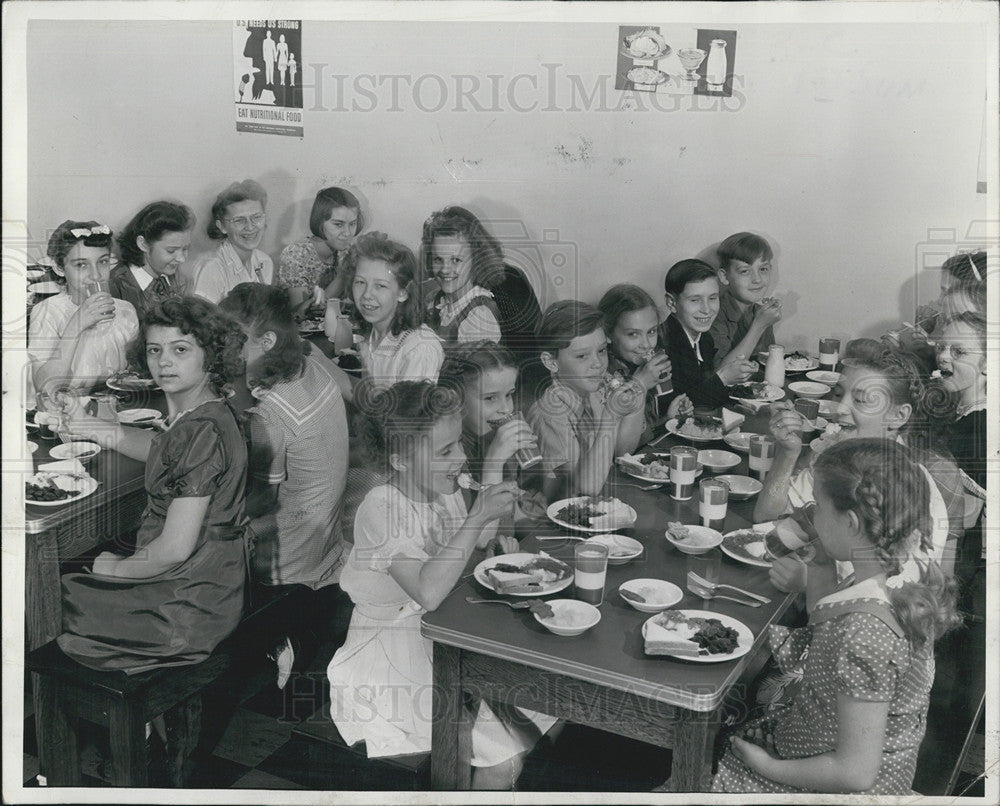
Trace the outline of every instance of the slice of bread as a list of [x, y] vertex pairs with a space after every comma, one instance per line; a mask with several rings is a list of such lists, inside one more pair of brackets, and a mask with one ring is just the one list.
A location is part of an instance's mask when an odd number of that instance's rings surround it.
[[727, 433], [738, 426], [745, 422], [746, 417], [743, 415], [723, 407], [722, 410], [722, 416], [723, 432]]
[[489, 569], [486, 573], [491, 582], [498, 592], [507, 590], [518, 589], [536, 589], [540, 587], [539, 582], [534, 575], [527, 573], [516, 573]]

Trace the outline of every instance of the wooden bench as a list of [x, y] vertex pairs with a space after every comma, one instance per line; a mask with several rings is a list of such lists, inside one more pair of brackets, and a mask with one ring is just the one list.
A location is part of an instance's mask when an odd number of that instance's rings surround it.
[[65, 655], [54, 640], [27, 654], [26, 668], [35, 674], [41, 700], [52, 703], [51, 719], [39, 748], [39, 767], [49, 786], [73, 786], [82, 783], [77, 735], [80, 719], [108, 728], [110, 737], [110, 778], [113, 786], [140, 787], [148, 785], [148, 762], [146, 746], [146, 723], [163, 714], [167, 729], [167, 754], [172, 786], [184, 787], [188, 773], [186, 762], [198, 743], [201, 718], [201, 692], [232, 670], [246, 670], [250, 664], [263, 664], [270, 637], [261, 632], [262, 616], [284, 599], [277, 596], [245, 616], [235, 633], [219, 645], [207, 659], [194, 665], [161, 668], [133, 675], [118, 671], [96, 671], [82, 665]]

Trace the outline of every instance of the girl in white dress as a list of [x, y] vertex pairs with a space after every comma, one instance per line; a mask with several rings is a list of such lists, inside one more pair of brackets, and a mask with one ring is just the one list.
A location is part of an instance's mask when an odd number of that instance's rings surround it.
[[[461, 445], [462, 417], [458, 394], [428, 381], [409, 381], [381, 391], [370, 403], [379, 416], [370, 418], [367, 439], [392, 472], [389, 482], [370, 491], [357, 512], [354, 530], [355, 543], [339, 582], [356, 604], [346, 640], [329, 664], [333, 721], [348, 745], [364, 740], [369, 758], [430, 751], [433, 687], [431, 642], [420, 635], [420, 615], [437, 608], [458, 581], [482, 532], [495, 520], [511, 512], [518, 490], [515, 482], [500, 482], [481, 492], [468, 512], [456, 481], [467, 460]], [[542, 715], [505, 707], [503, 720], [484, 702], [480, 704], [472, 734], [473, 789], [509, 788], [520, 773], [523, 756], [556, 719]], [[501, 546], [507, 551], [516, 550], [516, 540], [504, 538]]]

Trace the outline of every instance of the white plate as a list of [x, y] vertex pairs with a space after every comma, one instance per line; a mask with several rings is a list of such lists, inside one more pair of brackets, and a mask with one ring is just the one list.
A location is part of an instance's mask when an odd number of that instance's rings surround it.
[[678, 418], [671, 418], [665, 423], [666, 432], [682, 439], [697, 443], [713, 442], [722, 439], [722, 427], [720, 422], [719, 429], [719, 435], [710, 437], [702, 436], [692, 436], [678, 431]]
[[30, 506], [49, 507], [62, 506], [79, 500], [95, 492], [98, 487], [97, 480], [89, 476], [76, 476], [65, 474], [44, 472], [25, 478], [25, 483], [36, 483], [43, 478], [50, 478], [57, 487], [69, 491], [77, 490], [80, 494], [65, 499], [54, 501], [36, 501], [25, 499], [25, 504]]
[[[683, 592], [677, 585], [665, 580], [649, 578], [640, 578], [627, 581], [619, 585], [618, 592], [622, 599], [639, 612], [656, 613], [673, 606], [683, 598]], [[647, 598], [647, 602], [637, 602], [621, 594], [625, 590], [642, 595]], [[656, 593], [655, 601], [651, 602], [643, 589], [648, 589], [648, 593]]]
[[[666, 655], [663, 657], [674, 657], [698, 663], [709, 663], [729, 661], [746, 655], [752, 647], [754, 642], [754, 634], [747, 626], [737, 619], [724, 614], [710, 611], [685, 609], [675, 611], [689, 618], [696, 618], [717, 619], [722, 625], [733, 629], [738, 633], [737, 646], [732, 653], [713, 655], [709, 654], [693, 656], [683, 655]], [[642, 632], [643, 638], [645, 639], [648, 624], [659, 616], [655, 615], [643, 623]]]
[[128, 375], [113, 375], [106, 380], [107, 388], [117, 391], [136, 391], [156, 388], [153, 378], [144, 378], [137, 375], [130, 374]]
[[[635, 86], [641, 87], [652, 86], [659, 86], [669, 81], [671, 77], [666, 73], [653, 67], [633, 67], [628, 69], [625, 76], [627, 80]], [[650, 70], [657, 73], [656, 80], [649, 82], [638, 81], [631, 77], [633, 71]]]
[[77, 441], [55, 446], [50, 451], [50, 456], [54, 459], [58, 460], [71, 459], [77, 459], [84, 461], [95, 456], [101, 452], [101, 447], [96, 443], [84, 441]]
[[164, 419], [162, 414], [159, 410], [144, 408], [119, 411], [117, 416], [120, 423], [142, 425], [153, 424]]
[[601, 534], [590, 538], [583, 542], [605, 545], [609, 550], [608, 564], [613, 565], [619, 565], [624, 564], [640, 556], [643, 550], [643, 544], [631, 537], [615, 534]]
[[741, 460], [739, 456], [729, 451], [714, 449], [708, 449], [706, 450], [700, 450], [698, 454], [698, 461], [711, 471], [717, 472], [721, 470], [727, 470], [739, 464]]
[[513, 553], [488, 558], [479, 563], [474, 570], [474, 577], [480, 584], [490, 590], [503, 595], [526, 597], [537, 597], [561, 591], [573, 583], [573, 572], [571, 567], [559, 560], [566, 568], [566, 577], [540, 586], [538, 590], [527, 592], [497, 591], [485, 572], [499, 563], [507, 563], [520, 567], [534, 559], [545, 555], [526, 553]]
[[840, 377], [840, 373], [831, 371], [819, 370], [806, 372], [806, 377], [808, 380], [832, 386], [836, 385]]
[[[639, 464], [638, 460], [641, 455], [632, 455], [626, 454], [616, 460], [617, 463], [622, 472], [635, 479], [649, 483], [659, 483], [664, 484], [669, 483], [669, 475], [666, 477], [657, 477], [641, 473], [638, 468]], [[659, 456], [663, 458], [666, 464], [669, 464], [669, 453], [654, 452]], [[704, 467], [699, 463], [696, 472], [696, 478], [702, 474]]]
[[[761, 397], [746, 398], [737, 396], [730, 394], [732, 400], [752, 405], [755, 404], [759, 406], [768, 403], [780, 400], [785, 397], [785, 391], [777, 387], [772, 388], [774, 389], [766, 390], [766, 394]], [[747, 384], [733, 384], [736, 386], [749, 385]], [[762, 383], [760, 382], [747, 382], [750, 383]]]
[[734, 449], [745, 453], [749, 453], [749, 445], [751, 437], [758, 435], [750, 432], [741, 432], [737, 431], [728, 434], [723, 437], [724, 442]]
[[720, 475], [715, 478], [728, 482], [730, 489], [729, 496], [730, 500], [746, 500], [756, 495], [762, 490], [763, 484], [758, 480], [748, 476], [736, 475]]
[[45, 296], [60, 293], [65, 287], [59, 283], [52, 281], [36, 283], [28, 286], [28, 291], [33, 293], [37, 296]]
[[629, 47], [629, 42], [638, 38], [644, 31], [640, 31], [623, 38], [620, 49], [622, 54], [634, 60], [645, 61], [655, 61], [664, 58], [670, 54], [672, 49], [668, 44], [664, 43], [660, 51], [651, 55], [638, 55], [631, 51]]
[[48, 274], [44, 269], [28, 269], [26, 272], [26, 278], [29, 283], [34, 283], [41, 280]]
[[30, 440], [25, 442], [27, 446], [30, 454], [34, 454], [38, 450], [39, 446], [38, 444]]
[[[675, 539], [668, 528], [664, 533], [668, 542], [682, 553], [690, 555], [697, 555], [706, 554], [720, 544], [722, 540], [722, 534], [716, 530], [699, 525], [684, 524], [684, 528], [690, 531], [691, 537], [683, 541]], [[693, 537], [698, 539], [697, 544], [690, 542]]]
[[558, 518], [557, 513], [566, 506], [570, 504], [580, 504], [591, 503], [594, 507], [599, 507], [600, 503], [594, 503], [594, 498], [589, 496], [581, 496], [558, 501], [552, 504], [547, 508], [546, 513], [549, 519], [556, 524], [565, 528], [576, 531], [580, 531], [593, 534], [604, 534], [618, 530], [630, 528], [636, 522], [637, 514], [633, 508], [625, 504], [628, 511], [629, 522], [621, 522], [613, 524], [603, 524], [599, 527], [574, 525]]
[[770, 568], [773, 563], [765, 557], [758, 558], [743, 552], [739, 547], [733, 544], [732, 538], [737, 535], [752, 532], [758, 537], [762, 545], [766, 534], [774, 530], [776, 524], [772, 521], [754, 525], [752, 528], [739, 529], [726, 533], [720, 546], [723, 553], [736, 560], [745, 564], [760, 567]]
[[[554, 599], [547, 602], [554, 612], [554, 618], [542, 618], [536, 611], [533, 614], [537, 622], [554, 634], [562, 636], [575, 636], [579, 635], [596, 625], [601, 619], [601, 612], [592, 605], [578, 600], [570, 599]], [[559, 615], [574, 613], [580, 622], [570, 626], [559, 625], [556, 620]]]
[[[794, 360], [802, 360], [800, 357], [792, 358], [786, 355], [785, 358], [785, 373], [800, 373], [815, 370], [819, 365], [818, 357], [813, 356], [809, 356], [808, 365], [795, 368], [790, 368], [789, 363]], [[758, 362], [762, 367], [766, 367], [767, 357], [767, 353], [763, 352], [758, 354]]]
[[828, 394], [832, 391], [831, 387], [825, 384], [811, 381], [798, 381], [788, 384], [788, 389], [800, 397], [815, 398], [819, 398]]
[[318, 332], [324, 329], [324, 321], [320, 320], [304, 320], [298, 324], [298, 330], [300, 334], [309, 334]]

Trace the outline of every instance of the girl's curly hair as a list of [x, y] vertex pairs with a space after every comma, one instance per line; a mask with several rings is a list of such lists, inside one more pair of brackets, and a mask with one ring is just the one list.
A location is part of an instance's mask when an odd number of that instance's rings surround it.
[[402, 332], [419, 328], [424, 321], [417, 261], [412, 251], [401, 243], [390, 240], [384, 232], [373, 231], [360, 235], [349, 248], [344, 264], [348, 288], [355, 305], [351, 315], [351, 321], [358, 325], [362, 334], [367, 336], [373, 327], [361, 316], [358, 301], [354, 299], [353, 284], [358, 262], [362, 259], [379, 260], [385, 263], [396, 280], [400, 291], [407, 293], [407, 298], [397, 304], [390, 328], [392, 335], [397, 336]]
[[239, 325], [220, 311], [217, 306], [199, 297], [187, 296], [170, 298], [154, 305], [141, 316], [138, 334], [128, 347], [127, 354], [130, 367], [148, 377], [149, 373], [146, 355], [146, 342], [149, 329], [156, 326], [177, 328], [181, 333], [192, 336], [205, 353], [204, 368], [209, 374], [212, 387], [221, 396], [229, 393], [232, 381], [243, 373], [244, 367], [241, 350], [246, 337]]
[[394, 455], [410, 455], [418, 441], [424, 438], [437, 422], [445, 417], [461, 414], [461, 399], [454, 389], [439, 386], [431, 381], [401, 381], [390, 387], [378, 387], [365, 380], [356, 387], [354, 403], [364, 415], [359, 419], [361, 441], [369, 453], [369, 460], [376, 466], [391, 472], [390, 457]]
[[220, 310], [231, 317], [248, 333], [257, 339], [267, 332], [275, 333], [275, 345], [247, 368], [248, 379], [253, 385], [262, 389], [270, 389], [278, 383], [291, 381], [302, 374], [312, 345], [300, 338], [295, 321], [289, 292], [285, 289], [258, 283], [240, 283], [219, 304]]
[[504, 272], [503, 251], [498, 241], [485, 228], [478, 218], [471, 211], [459, 206], [449, 206], [431, 215], [425, 222], [423, 226], [421, 249], [421, 261], [424, 271], [424, 277], [433, 277], [432, 252], [434, 241], [439, 236], [464, 238], [470, 246], [471, 258], [471, 268], [470, 279], [471, 283], [489, 288], [501, 278]]
[[[894, 440], [866, 438], [847, 440], [832, 446], [818, 457], [814, 467], [816, 486], [828, 496], [838, 512], [853, 511], [858, 518], [887, 576], [899, 574], [903, 563], [913, 554], [926, 555], [931, 553], [930, 481], [909, 450]], [[913, 646], [931, 645], [942, 635], [960, 622], [955, 605], [956, 581], [945, 577], [936, 561], [928, 560], [922, 566], [919, 580], [888, 591], [896, 616]]]

